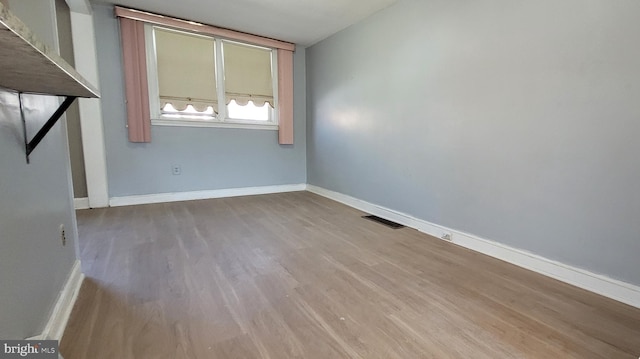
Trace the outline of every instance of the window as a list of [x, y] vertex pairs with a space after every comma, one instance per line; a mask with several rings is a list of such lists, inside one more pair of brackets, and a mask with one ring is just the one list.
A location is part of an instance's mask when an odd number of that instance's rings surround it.
[[215, 37], [187, 32], [145, 23], [145, 39], [147, 58], [147, 75], [149, 90], [149, 105], [153, 124], [158, 125], [242, 127], [276, 129], [278, 124], [276, 110], [277, 92], [277, 51], [273, 49]]
[[279, 145], [293, 145], [294, 135], [293, 126], [294, 108], [293, 73], [295, 44], [274, 39], [127, 8], [115, 6], [115, 14], [119, 19], [121, 40], [123, 75], [127, 115], [126, 124], [129, 142], [150, 144], [152, 117], [156, 125], [231, 127], [277, 129]]

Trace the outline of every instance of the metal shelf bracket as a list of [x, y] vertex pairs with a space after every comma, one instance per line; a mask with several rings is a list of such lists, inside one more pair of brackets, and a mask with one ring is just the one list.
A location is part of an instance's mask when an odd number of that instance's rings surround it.
[[30, 163], [29, 156], [56, 123], [74, 101], [78, 97], [72, 96], [66, 96], [63, 102], [30, 141], [28, 139], [26, 121], [23, 108], [22, 99], [22, 94], [19, 92], [19, 98], [21, 118], [23, 125], [24, 139], [26, 155], [26, 162]]

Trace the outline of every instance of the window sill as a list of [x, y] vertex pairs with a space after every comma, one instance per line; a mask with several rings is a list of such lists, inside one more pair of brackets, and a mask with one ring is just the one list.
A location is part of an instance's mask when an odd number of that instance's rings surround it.
[[278, 130], [278, 125], [271, 123], [267, 124], [255, 123], [223, 122], [215, 121], [189, 120], [187, 119], [178, 120], [156, 119], [152, 119], [151, 124], [155, 126], [185, 127], [199, 127], [222, 128], [243, 129], [266, 130]]

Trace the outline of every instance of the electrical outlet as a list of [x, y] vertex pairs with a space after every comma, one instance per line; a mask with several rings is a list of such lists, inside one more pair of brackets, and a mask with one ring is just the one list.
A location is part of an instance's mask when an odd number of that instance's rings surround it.
[[172, 174], [175, 175], [180, 175], [181, 173], [181, 166], [179, 165], [172, 165]]
[[63, 246], [66, 246], [66, 234], [64, 224], [61, 224], [59, 228], [60, 230], [60, 235], [61, 241]]
[[451, 233], [447, 232], [445, 232], [441, 235], [441, 239], [449, 241], [452, 241], [452, 238]]

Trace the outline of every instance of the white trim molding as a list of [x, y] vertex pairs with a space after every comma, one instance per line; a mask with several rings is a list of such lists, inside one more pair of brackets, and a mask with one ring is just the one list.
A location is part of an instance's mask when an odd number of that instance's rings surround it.
[[[276, 131], [280, 129], [277, 124], [273, 123], [268, 124], [252, 123], [231, 122], [213, 121], [178, 119], [170, 120], [172, 119], [152, 119], [150, 123], [154, 126], [186, 127], [205, 127], [216, 128], [239, 129], [268, 130]], [[232, 122], [236, 120], [228, 120]]]
[[306, 189], [306, 184], [292, 184], [290, 185], [282, 185], [238, 188], [185, 192], [167, 193], [140, 195], [120, 197], [114, 197], [110, 199], [109, 204], [112, 207], [147, 204], [196, 200], [220, 198], [243, 196], [267, 194], [290, 192], [303, 191]]
[[307, 191], [317, 194], [371, 214], [397, 222], [437, 238], [443, 238], [444, 235], [449, 234], [450, 238], [449, 242], [490, 256], [595, 293], [635, 307], [640, 309], [640, 287], [565, 264], [522, 250], [460, 231], [442, 226], [390, 209], [343, 194], [312, 185], [307, 185]]
[[92, 9], [91, 5], [88, 0], [66, 0], [67, 4], [72, 12], [76, 12], [86, 14], [92, 14]]
[[89, 203], [89, 199], [86, 197], [82, 198], [74, 198], [74, 209], [78, 210], [83, 209], [89, 209], [90, 207]]
[[80, 261], [76, 260], [67, 280], [60, 294], [41, 335], [29, 339], [44, 340], [61, 340], [69, 318], [79, 293], [80, 288], [84, 279], [84, 275], [81, 271]]
[[[78, 99], [81, 127], [81, 131], [88, 196], [91, 208], [108, 207], [108, 191], [105, 140], [100, 99]], [[81, 74], [96, 88], [100, 88], [98, 73], [97, 53], [93, 17], [90, 13], [86, 13], [71, 11], [72, 37], [76, 70]], [[82, 0], [74, 0], [73, 2], [82, 3]]]

